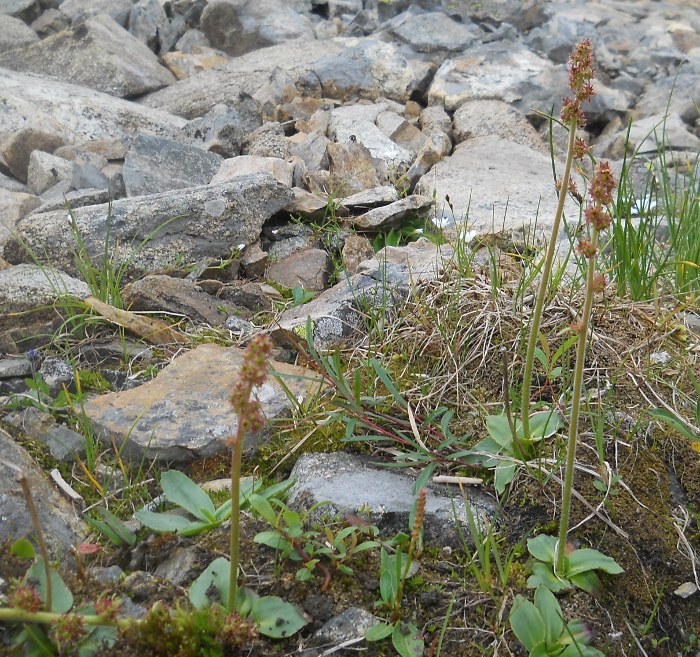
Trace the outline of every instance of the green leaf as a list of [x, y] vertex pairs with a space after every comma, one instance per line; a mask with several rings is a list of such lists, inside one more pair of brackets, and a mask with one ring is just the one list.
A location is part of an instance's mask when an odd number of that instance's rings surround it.
[[[50, 568], [50, 572], [52, 593], [52, 608], [49, 610], [57, 613], [67, 613], [72, 608], [73, 602], [73, 597], [70, 591], [66, 586], [57, 570]], [[39, 557], [35, 563], [29, 568], [25, 576], [25, 583], [30, 578], [35, 578], [40, 582], [36, 588], [45, 604], [46, 604], [46, 573], [43, 558]]]
[[176, 470], [171, 470], [162, 474], [161, 479], [161, 485], [166, 498], [171, 502], [183, 508], [193, 515], [203, 520], [209, 520], [202, 515], [202, 509], [207, 509], [212, 515], [216, 512], [214, 506], [208, 494], [183, 473]]
[[494, 485], [496, 490], [499, 495], [503, 494], [507, 485], [511, 482], [515, 475], [518, 464], [508, 461], [498, 461], [495, 471]]
[[566, 580], [560, 579], [553, 574], [551, 567], [544, 563], [540, 562], [536, 562], [530, 566], [533, 574], [528, 578], [527, 583], [528, 588], [535, 588], [541, 584], [551, 591], [556, 592], [567, 590], [571, 588], [570, 583]]
[[534, 600], [535, 606], [539, 612], [545, 627], [545, 642], [549, 645], [556, 643], [561, 635], [564, 628], [561, 609], [553, 593], [545, 586], [539, 585], [535, 591]]
[[587, 592], [593, 597], [598, 599], [602, 597], [604, 591], [602, 583], [596, 573], [592, 569], [584, 572], [568, 576], [571, 582], [576, 586]]
[[79, 657], [93, 657], [105, 652], [101, 649], [103, 645], [108, 647], [113, 645], [117, 638], [118, 628], [110, 626], [93, 626], [93, 629], [89, 631], [89, 636], [79, 645], [78, 652]]
[[[492, 439], [502, 448], [506, 447], [512, 443], [512, 434], [508, 420], [505, 415], [495, 415], [486, 417], [486, 424], [487, 430]], [[516, 431], [520, 434], [520, 420], [515, 420]]]
[[101, 517], [109, 526], [119, 538], [122, 541], [128, 545], [134, 545], [136, 541], [136, 537], [121, 520], [106, 508], [99, 506], [98, 505], [97, 510]]
[[153, 512], [145, 509], [141, 509], [134, 514], [134, 517], [140, 521], [145, 526], [155, 531], [162, 532], [176, 532], [189, 526], [191, 522], [181, 516]]
[[92, 518], [86, 514], [83, 514], [83, 518], [95, 529], [107, 537], [110, 542], [117, 546], [122, 546], [124, 543], [117, 533], [105, 522]]
[[417, 495], [421, 488], [425, 487], [432, 474], [437, 467], [438, 463], [437, 462], [433, 462], [423, 468], [423, 469], [413, 485], [412, 494]]
[[527, 546], [528, 550], [532, 556], [540, 561], [551, 564], [553, 564], [555, 560], [555, 552], [558, 538], [542, 534], [534, 538], [527, 540]]
[[15, 644], [25, 646], [24, 654], [28, 657], [55, 657], [58, 653], [56, 646], [50, 641], [41, 627], [37, 625], [25, 624], [22, 631], [15, 638]]
[[422, 657], [424, 650], [424, 641], [419, 629], [415, 625], [411, 624], [399, 622], [395, 624], [392, 634], [392, 642], [395, 648], [401, 657]]
[[533, 650], [537, 644], [544, 642], [546, 630], [544, 622], [540, 614], [535, 605], [521, 595], [517, 595], [514, 601], [511, 613], [509, 618], [512, 630], [516, 636], [529, 652]]
[[191, 522], [177, 531], [177, 535], [186, 537], [194, 536], [213, 529], [219, 526], [223, 523], [223, 519], [218, 521], [210, 522], [202, 521], [204, 522]]
[[535, 348], [534, 354], [541, 364], [546, 373], [549, 369], [549, 363], [547, 357], [543, 351], [539, 348]]
[[408, 404], [404, 398], [395, 387], [388, 374], [382, 367], [375, 357], [371, 357], [370, 362], [375, 371], [382, 382], [390, 392], [396, 401], [406, 408]]
[[25, 538], [20, 538], [11, 544], [10, 551], [19, 558], [26, 559], [32, 559], [36, 556], [36, 552], [33, 546], [29, 540]]
[[251, 615], [258, 626], [260, 633], [273, 638], [281, 638], [291, 636], [310, 622], [297, 607], [275, 596], [267, 596], [257, 600], [252, 609]]
[[365, 635], [365, 640], [372, 642], [379, 641], [391, 635], [393, 630], [393, 625], [388, 624], [384, 623], [380, 623], [368, 629]]
[[313, 573], [308, 569], [304, 567], [298, 570], [295, 576], [298, 581], [309, 581], [313, 579]]
[[207, 593], [212, 585], [219, 591], [219, 602], [226, 607], [229, 599], [229, 594], [231, 565], [228, 559], [220, 557], [213, 561], [197, 579], [192, 584], [190, 588], [189, 595], [190, 602], [197, 608], [200, 609], [210, 605], [212, 601], [208, 597]]
[[[561, 417], [556, 413], [549, 411], [542, 411], [530, 415], [530, 433], [529, 440], [540, 440], [549, 437], [555, 433], [563, 424]], [[519, 436], [524, 437], [522, 433], [522, 425], [517, 431]]]
[[662, 421], [675, 430], [691, 440], [695, 441], [698, 440], [698, 436], [675, 414], [663, 409], [653, 409], [648, 411], [651, 416]]
[[575, 575], [588, 570], [601, 570], [610, 574], [619, 574], [625, 572], [614, 559], [605, 555], [594, 549], [583, 548], [575, 550], [568, 555], [570, 567], [567, 572], [567, 576]]
[[[220, 507], [216, 509], [214, 516], [216, 520], [225, 520], [229, 518], [231, 514], [232, 510], [232, 502], [229, 497]], [[243, 508], [244, 504], [248, 508], [248, 502], [247, 497], [243, 497], [242, 503], [239, 499], [239, 508]]]
[[238, 587], [235, 596], [235, 603], [234, 607], [236, 612], [242, 617], [245, 618], [249, 616], [254, 605], [260, 597], [255, 591], [247, 587]]
[[252, 494], [249, 499], [250, 504], [255, 511], [268, 523], [273, 526], [277, 526], [278, 522], [278, 517], [268, 500], [257, 494]]
[[281, 550], [287, 548], [291, 548], [292, 544], [277, 531], [265, 531], [257, 534], [254, 538], [254, 542], [257, 543], [266, 545], [276, 550]]

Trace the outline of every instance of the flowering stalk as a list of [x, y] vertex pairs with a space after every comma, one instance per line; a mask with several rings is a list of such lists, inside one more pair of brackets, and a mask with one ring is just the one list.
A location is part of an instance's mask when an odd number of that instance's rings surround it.
[[595, 272], [595, 260], [598, 250], [599, 232], [609, 227], [611, 220], [606, 208], [613, 201], [612, 194], [615, 184], [609, 163], [600, 163], [596, 168], [589, 192], [592, 202], [586, 209], [584, 217], [590, 228], [590, 239], [582, 238], [576, 248], [577, 253], [587, 259], [586, 295], [580, 320], [571, 327], [579, 336], [574, 374], [572, 406], [569, 428], [565, 477], [563, 489], [562, 509], [554, 568], [554, 574], [563, 573], [573, 484], [574, 465], [583, 385], [583, 375], [587, 345], [587, 336], [591, 318], [591, 311], [595, 293], [603, 291], [605, 284], [604, 275]]
[[[392, 622], [397, 622], [400, 614], [400, 605], [406, 581], [413, 559], [420, 555], [420, 545], [421, 535], [425, 518], [425, 514], [427, 499], [427, 493], [425, 488], [421, 488], [418, 494], [411, 535], [405, 568], [397, 588], [396, 595], [394, 599], [394, 605]], [[399, 558], [399, 552], [395, 558]]]
[[572, 191], [571, 169], [573, 158], [582, 159], [587, 151], [584, 142], [575, 138], [576, 128], [585, 126], [585, 120], [580, 103], [591, 99], [594, 94], [591, 80], [594, 76], [592, 50], [590, 42], [584, 38], [570, 57], [569, 86], [575, 97], [564, 99], [561, 115], [562, 121], [569, 131], [569, 139], [563, 181], [558, 187], [558, 203], [546, 254], [532, 319], [523, 375], [523, 384], [521, 402], [523, 437], [530, 440], [529, 412], [532, 376], [541, 320], [556, 249], [556, 243], [567, 194]]
[[252, 339], [245, 354], [239, 380], [231, 394], [230, 401], [238, 417], [237, 433], [226, 442], [232, 447], [231, 464], [231, 559], [229, 598], [227, 602], [227, 611], [232, 614], [235, 610], [235, 601], [238, 582], [240, 518], [239, 497], [239, 490], [241, 463], [241, 456], [245, 433], [259, 431], [263, 428], [265, 421], [259, 402], [254, 395], [254, 389], [262, 385], [267, 375], [267, 360], [272, 352], [272, 344], [267, 336], [259, 335]]

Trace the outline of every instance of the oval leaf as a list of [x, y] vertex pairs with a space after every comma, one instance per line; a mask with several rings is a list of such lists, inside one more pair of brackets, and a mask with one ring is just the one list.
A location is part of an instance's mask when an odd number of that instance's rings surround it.
[[258, 626], [260, 633], [273, 638], [281, 638], [291, 636], [310, 622], [297, 607], [275, 596], [266, 596], [257, 600], [252, 609], [251, 615]]
[[134, 517], [140, 521], [145, 526], [155, 531], [162, 532], [176, 532], [192, 524], [188, 520], [180, 516], [158, 513], [153, 512], [145, 509], [141, 509], [134, 514]]
[[[73, 597], [71, 592], [66, 586], [57, 570], [50, 568], [50, 572], [52, 593], [52, 607], [51, 611], [58, 613], [67, 613], [72, 608], [73, 602]], [[46, 572], [43, 558], [39, 557], [35, 563], [30, 567], [25, 576], [25, 582], [31, 578], [35, 578], [40, 582], [36, 588], [45, 604], [46, 602]]]
[[176, 470], [171, 470], [162, 474], [161, 481], [161, 485], [166, 498], [171, 502], [187, 510], [188, 512], [202, 520], [208, 520], [204, 516], [203, 518], [200, 509], [207, 509], [212, 515], [216, 512], [214, 506], [208, 494], [204, 491], [186, 475]]
[[537, 645], [545, 641], [545, 627], [544, 622], [540, 614], [535, 605], [520, 595], [517, 595], [514, 602], [510, 617], [511, 626], [516, 636], [530, 653]]
[[424, 652], [424, 641], [419, 629], [415, 625], [398, 622], [394, 627], [392, 634], [392, 643], [399, 654], [403, 657], [422, 657]]
[[223, 606], [227, 606], [229, 595], [229, 590], [231, 565], [227, 558], [219, 557], [210, 564], [206, 569], [192, 584], [190, 588], [189, 595], [190, 602], [197, 608], [202, 608], [211, 604], [212, 600], [207, 595], [210, 588], [213, 585], [219, 593], [219, 600], [213, 602], [220, 602]]
[[375, 625], [366, 631], [365, 640], [370, 642], [379, 641], [391, 635], [393, 631], [393, 626], [385, 623], [380, 623]]

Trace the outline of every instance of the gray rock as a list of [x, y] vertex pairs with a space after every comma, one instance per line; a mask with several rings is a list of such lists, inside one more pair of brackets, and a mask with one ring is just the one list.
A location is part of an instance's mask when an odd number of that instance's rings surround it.
[[25, 183], [28, 179], [28, 170], [31, 153], [35, 151], [42, 151], [52, 153], [65, 143], [64, 136], [50, 128], [46, 129], [42, 126], [31, 126], [16, 131], [5, 141], [0, 146], [0, 154], [4, 159], [9, 169], [16, 178]]
[[30, 212], [40, 206], [42, 200], [31, 194], [20, 192], [14, 192], [4, 189], [0, 189], [0, 248], [5, 245], [13, 232], [18, 221]]
[[419, 125], [422, 132], [429, 135], [437, 131], [444, 133], [451, 138], [452, 136], [452, 120], [442, 106], [436, 105], [421, 110], [419, 117]]
[[[321, 57], [340, 48], [339, 44], [329, 44], [312, 40], [299, 42], [286, 42], [249, 53], [228, 63], [184, 79], [167, 88], [144, 97], [138, 102], [149, 107], [163, 109], [174, 114], [192, 119], [204, 115], [216, 104], [223, 103], [239, 112], [244, 123], [244, 132], [248, 132], [261, 125], [259, 116], [257, 125], [249, 127], [244, 122], [250, 111], [247, 107], [253, 94], [260, 88], [261, 80], [267, 79], [276, 66], [289, 72], [292, 78], [302, 83], [306, 80], [318, 87], [319, 83], [312, 73], [312, 63]], [[259, 112], [257, 101], [252, 101], [256, 106]]]
[[460, 52], [476, 41], [481, 31], [476, 25], [457, 22], [441, 12], [430, 12], [416, 15], [411, 14], [396, 27], [391, 28], [391, 32], [418, 52], [432, 53], [437, 51], [450, 52]]
[[391, 186], [381, 186], [357, 193], [342, 199], [342, 206], [354, 211], [363, 210], [385, 205], [398, 201], [398, 194], [395, 187]]
[[88, 162], [82, 164], [75, 162], [73, 168], [73, 174], [71, 180], [71, 187], [76, 190], [110, 190], [110, 183], [106, 176], [96, 167]]
[[345, 642], [364, 637], [368, 630], [382, 622], [381, 620], [366, 610], [356, 607], [350, 607], [337, 616], [330, 619], [310, 638], [308, 645], [320, 647], [306, 649], [301, 652], [301, 657], [320, 657], [326, 647], [334, 647]]
[[[230, 390], [239, 373], [244, 352], [236, 348], [226, 348], [212, 344], [204, 344], [177, 358], [154, 379], [133, 390], [107, 394], [85, 403], [85, 413], [94, 423], [100, 439], [110, 446], [114, 439], [119, 446], [125, 442], [123, 456], [138, 462], [144, 457], [150, 460], [158, 458], [163, 462], [182, 464], [194, 460], [209, 457], [227, 448], [223, 441], [235, 433], [238, 420], [229, 403]], [[278, 382], [270, 377], [259, 389], [257, 394], [266, 418], [270, 420], [290, 414], [288, 398]], [[284, 381], [296, 396], [305, 397], [309, 389], [308, 378], [311, 373], [303, 368], [276, 362], [275, 370], [283, 374], [307, 377], [307, 381], [289, 378]], [[246, 449], [252, 449], [269, 435], [269, 428], [256, 435], [246, 435]]]
[[321, 132], [316, 130], [306, 135], [302, 141], [291, 144], [291, 153], [301, 158], [304, 162], [309, 173], [313, 173], [323, 169], [328, 169], [328, 164], [327, 145], [331, 141]]
[[304, 289], [318, 291], [322, 290], [327, 286], [332, 268], [332, 260], [326, 251], [314, 248], [305, 248], [284, 259], [269, 266], [266, 273], [266, 277], [275, 283], [291, 289], [296, 286], [300, 286]]
[[43, 12], [41, 16], [31, 23], [31, 27], [37, 35], [43, 38], [62, 31], [69, 27], [68, 22], [63, 14], [57, 9], [52, 8]]
[[12, 192], [29, 193], [29, 188], [24, 184], [12, 177], [7, 176], [3, 173], [0, 173], [0, 189]]
[[[297, 510], [307, 510], [319, 502], [330, 501], [312, 514], [312, 518], [325, 514], [347, 513], [364, 517], [362, 509], [369, 509], [369, 522], [379, 528], [382, 536], [393, 536], [400, 531], [408, 533], [410, 512], [415, 496], [412, 491], [414, 478], [395, 468], [383, 469], [376, 465], [376, 458], [336, 452], [331, 454], [316, 453], [301, 455], [290, 475], [297, 480], [290, 492], [288, 504]], [[465, 503], [459, 490], [449, 490], [448, 485], [428, 483], [424, 533], [425, 544], [436, 547], [462, 547], [460, 532], [456, 526], [455, 513], [461, 525], [461, 531], [468, 543], [472, 542], [466, 519]], [[464, 489], [470, 504], [478, 518], [482, 512], [492, 518], [495, 511], [495, 500], [479, 490]]]
[[169, 580], [176, 586], [186, 585], [195, 579], [199, 573], [198, 564], [198, 558], [195, 549], [184, 547], [176, 547], [168, 556], [165, 560], [160, 563], [154, 572], [156, 576]]
[[150, 311], [171, 313], [185, 316], [193, 321], [218, 326], [226, 320], [227, 314], [219, 309], [221, 302], [206, 293], [192, 281], [170, 277], [165, 275], [148, 275], [124, 287], [122, 291], [122, 299], [126, 307], [133, 311]]
[[324, 97], [337, 99], [345, 102], [360, 98], [375, 100], [383, 96], [404, 103], [423, 81], [424, 75], [420, 75], [394, 44], [379, 41], [372, 38], [361, 39], [356, 44], [322, 58], [313, 64], [313, 71], [320, 82]]
[[323, 219], [328, 210], [328, 201], [305, 190], [298, 187], [293, 187], [294, 198], [283, 210], [293, 216], [300, 216], [310, 221], [319, 221]]
[[362, 0], [328, 0], [328, 19], [340, 18], [344, 15], [349, 14], [356, 14], [363, 9], [363, 4]]
[[[119, 243], [119, 262], [130, 260], [130, 269], [152, 271], [162, 268], [164, 262], [170, 262], [179, 254], [189, 263], [212, 257], [229, 257], [231, 247], [253, 243], [258, 237], [263, 223], [291, 200], [292, 192], [265, 173], [240, 178], [228, 183], [172, 191], [150, 196], [116, 200], [112, 205], [110, 220], [107, 205], [79, 208], [73, 213], [88, 255], [92, 258], [104, 253], [108, 222], [110, 239]], [[76, 248], [73, 238], [65, 233], [66, 214], [65, 210], [28, 216], [17, 227], [18, 237], [41, 259], [72, 272], [77, 271], [72, 252]], [[5, 259], [9, 262], [26, 262], [31, 260], [18, 240], [14, 238], [5, 246]], [[152, 234], [151, 238], [141, 247], [140, 240]], [[167, 224], [167, 230], [159, 230]]]
[[71, 186], [67, 181], [63, 181], [52, 188], [41, 197], [42, 203], [35, 211], [36, 214], [49, 213], [58, 210], [65, 210], [67, 202], [73, 210], [84, 207], [104, 204], [109, 202], [110, 198], [114, 198], [110, 189], [111, 186], [108, 181], [104, 184], [108, 185], [101, 189], [88, 188], [71, 191], [67, 191], [64, 185]]
[[7, 15], [3, 19], [3, 28], [0, 34], [0, 53], [11, 50], [20, 48], [24, 48], [40, 40], [35, 30], [27, 26], [22, 20]]
[[0, 305], [5, 313], [17, 313], [37, 309], [42, 306], [51, 305], [62, 296], [68, 295], [81, 299], [89, 296], [90, 291], [87, 285], [83, 281], [71, 277], [60, 271], [46, 267], [42, 268], [35, 265], [21, 264], [8, 269], [0, 270]]
[[235, 57], [242, 55], [248, 52], [284, 41], [296, 39], [313, 40], [314, 36], [308, 21], [280, 0], [258, 0], [243, 2], [239, 0], [211, 0], [201, 15], [200, 28], [206, 35], [213, 46]]
[[240, 154], [243, 137], [243, 129], [240, 117], [237, 111], [223, 104], [217, 104], [205, 116], [192, 120], [182, 129], [181, 133], [184, 138], [201, 148], [226, 158], [234, 157]]
[[126, 26], [128, 20], [132, 9], [133, 0], [66, 0], [60, 4], [60, 12], [74, 25], [100, 14], [107, 14], [122, 27]]
[[[537, 224], [538, 231], [549, 233], [557, 202], [549, 156], [517, 143], [493, 135], [469, 140], [458, 146], [451, 156], [436, 164], [430, 173], [418, 182], [416, 192], [432, 198], [434, 194], [442, 214], [441, 221], [443, 225], [465, 222], [478, 233], [489, 233]], [[569, 198], [565, 210], [568, 216], [578, 216], [578, 209]], [[452, 208], [442, 206], [445, 195], [449, 195]]]
[[628, 134], [627, 126], [623, 126], [616, 132], [601, 138], [592, 149], [593, 154], [597, 157], [620, 159], [624, 157], [626, 147], [628, 155], [636, 151], [640, 154], [655, 154], [660, 150], [697, 151], [700, 147], [700, 139], [688, 130], [686, 125], [678, 114], [671, 113], [651, 116], [633, 122]]
[[453, 116], [453, 138], [456, 143], [460, 143], [466, 140], [484, 136], [495, 135], [544, 153], [550, 152], [541, 137], [520, 111], [502, 101], [494, 100], [476, 100], [467, 102], [460, 106]]
[[192, 28], [186, 31], [185, 33], [178, 41], [175, 45], [176, 50], [186, 54], [193, 52], [192, 50], [193, 46], [209, 48], [211, 44], [207, 37], [201, 30]]
[[[152, 51], [157, 54], [161, 49], [163, 35], [168, 31], [169, 19], [161, 3], [156, 0], [139, 0], [131, 8], [128, 25], [129, 32]], [[165, 51], [169, 50], [168, 46]]]
[[35, 366], [29, 358], [25, 357], [21, 358], [5, 358], [0, 361], [0, 379], [4, 380], [14, 378], [31, 378], [35, 372]]
[[230, 158], [223, 161], [219, 170], [211, 181], [212, 185], [259, 173], [266, 173], [272, 176], [283, 185], [289, 188], [293, 187], [294, 165], [277, 157], [264, 157], [253, 155], [243, 155], [238, 157]]
[[25, 434], [47, 446], [50, 452], [59, 464], [76, 462], [76, 457], [85, 459], [85, 437], [63, 425], [57, 423], [51, 414], [42, 412], [35, 408], [30, 407], [21, 412], [13, 413], [7, 416], [6, 420], [10, 425], [15, 427]]
[[226, 302], [245, 308], [253, 312], [267, 311], [272, 309], [272, 303], [270, 299], [263, 291], [260, 285], [256, 283], [245, 282], [241, 284], [234, 284], [223, 287], [219, 294], [219, 298]]
[[25, 450], [16, 443], [8, 433], [0, 428], [0, 517], [4, 518], [0, 526], [0, 541], [4, 542], [24, 537], [34, 537], [35, 532], [26, 502], [20, 486], [18, 473], [5, 463], [10, 463], [21, 470], [27, 478], [39, 519], [44, 539], [51, 554], [60, 559], [70, 554], [70, 547], [83, 541], [86, 534], [84, 527], [71, 506], [47, 480], [44, 473]]
[[46, 75], [120, 97], [140, 96], [173, 83], [177, 80], [169, 70], [160, 65], [155, 55], [143, 44], [121, 27], [109, 15], [99, 14], [68, 30], [48, 37], [42, 41], [23, 49], [20, 54], [0, 53], [0, 66], [17, 71]]
[[652, 83], [637, 101], [634, 107], [635, 114], [642, 118], [659, 114], [671, 113], [678, 114], [687, 123], [691, 124], [698, 118], [697, 108], [700, 103], [700, 73], [681, 72], [677, 75], [669, 76]]
[[30, 23], [38, 17], [41, 12], [41, 7], [37, 0], [0, 0], [0, 14], [8, 15], [21, 20], [26, 23]]
[[56, 396], [63, 390], [64, 386], [70, 390], [74, 390], [74, 383], [75, 372], [73, 366], [65, 360], [55, 356], [49, 356], [42, 361], [40, 369], [40, 373], [44, 382], [49, 387], [49, 393], [52, 397]]
[[[266, 157], [272, 157], [284, 159], [290, 158], [292, 154], [291, 145], [283, 132], [281, 134], [271, 130], [266, 130], [255, 136], [249, 135], [246, 138], [244, 147], [242, 149], [242, 154]], [[261, 128], [275, 124], [271, 123], [266, 123]]]
[[72, 163], [62, 158], [54, 156], [38, 150], [31, 152], [28, 168], [27, 177], [28, 186], [36, 195], [40, 195], [54, 185], [62, 180], [72, 177], [73, 171], [73, 167]]
[[381, 130], [373, 123], [363, 120], [332, 120], [329, 129], [329, 137], [334, 141], [343, 143], [356, 142], [364, 145], [375, 159], [384, 161], [391, 167], [398, 170], [409, 166], [412, 159], [410, 153], [399, 146], [383, 134]]
[[240, 336], [249, 335], [253, 335], [255, 331], [255, 326], [251, 323], [234, 315], [228, 317], [222, 325], [222, 328], [230, 331]]
[[491, 44], [479, 44], [467, 50], [462, 57], [446, 60], [437, 72], [428, 92], [429, 105], [442, 105], [448, 111], [454, 111], [466, 101], [482, 99], [497, 99], [509, 103], [519, 100], [523, 96], [518, 87], [553, 66], [548, 61], [538, 56], [523, 45], [493, 43]]
[[413, 191], [420, 178], [429, 172], [436, 163], [440, 161], [452, 151], [452, 143], [449, 137], [444, 133], [436, 130], [430, 134], [428, 140], [417, 154], [413, 163], [406, 173], [406, 180], [409, 186], [409, 191]]
[[350, 217], [342, 221], [347, 224], [362, 230], [378, 230], [399, 227], [403, 221], [412, 216], [421, 217], [426, 217], [434, 203], [431, 197], [415, 195], [411, 195], [390, 204], [375, 208], [357, 217]]
[[204, 151], [200, 148], [157, 137], [137, 136], [134, 140], [124, 162], [123, 175], [127, 196], [142, 196], [177, 189], [207, 185], [219, 170], [224, 159], [216, 153]]
[[81, 87], [41, 77], [0, 69], [0, 91], [4, 104], [0, 117], [0, 133], [13, 133], [18, 130], [28, 128], [35, 124], [57, 123], [63, 126], [65, 131], [71, 131], [86, 140], [116, 138], [141, 134], [173, 138], [186, 123], [184, 119], [156, 110]]
[[345, 240], [342, 250], [342, 258], [347, 272], [350, 276], [354, 276], [357, 272], [361, 262], [368, 260], [374, 257], [374, 249], [372, 243], [365, 237], [358, 235], [351, 234]]

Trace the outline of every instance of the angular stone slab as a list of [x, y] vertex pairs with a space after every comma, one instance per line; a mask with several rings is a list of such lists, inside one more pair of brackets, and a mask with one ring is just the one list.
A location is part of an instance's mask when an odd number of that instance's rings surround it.
[[209, 184], [224, 160], [221, 155], [205, 151], [200, 148], [152, 136], [137, 136], [134, 140], [124, 162], [123, 175], [127, 195], [131, 197], [148, 195], [175, 189], [187, 188]]
[[72, 28], [51, 36], [18, 52], [10, 51], [0, 54], [0, 66], [27, 73], [34, 73], [48, 76], [120, 97], [132, 97], [151, 92], [176, 82], [175, 76], [166, 68], [160, 65], [153, 52], [105, 13], [90, 18]]
[[[292, 508], [307, 510], [321, 502], [331, 502], [316, 510], [317, 516], [324, 515], [348, 514], [367, 518], [365, 509], [369, 509], [369, 523], [378, 526], [383, 537], [392, 537], [398, 532], [410, 533], [409, 516], [415, 497], [412, 491], [415, 480], [406, 469], [384, 468], [376, 464], [376, 458], [338, 452], [330, 454], [312, 453], [301, 455], [290, 476], [297, 479], [290, 492], [288, 503]], [[459, 487], [428, 483], [424, 534], [425, 544], [437, 547], [463, 547], [455, 520], [455, 513], [461, 525], [461, 530], [467, 542], [472, 543], [463, 499]], [[474, 514], [479, 519], [484, 513], [490, 519], [494, 517], [496, 502], [492, 497], [477, 489], [465, 487], [465, 493]]]
[[[550, 230], [556, 209], [557, 199], [549, 156], [520, 144], [493, 135], [469, 140], [459, 145], [451, 156], [438, 163], [416, 184], [416, 193], [435, 198], [442, 215], [437, 221], [445, 227], [464, 222], [479, 233], [489, 233], [518, 228], [537, 223], [537, 229], [546, 233]], [[568, 198], [565, 211], [570, 220], [578, 218], [578, 206]], [[453, 210], [445, 202], [445, 195], [449, 195]], [[557, 170], [564, 171], [561, 163]]]
[[421, 216], [426, 216], [434, 203], [431, 197], [416, 195], [412, 195], [387, 205], [375, 208], [358, 217], [352, 217], [342, 220], [346, 223], [363, 230], [376, 230], [399, 226], [405, 219], [412, 215]]
[[291, 41], [254, 51], [219, 66], [192, 75], [166, 88], [139, 99], [139, 103], [152, 108], [159, 108], [189, 119], [204, 116], [215, 104], [222, 103], [239, 110], [244, 96], [251, 96], [257, 92], [261, 85], [277, 67], [282, 67], [295, 81], [309, 75], [312, 82], [314, 77], [311, 73], [311, 64], [320, 58], [339, 49], [339, 45], [326, 41]]
[[[213, 257], [227, 257], [232, 247], [246, 246], [257, 240], [264, 222], [293, 199], [291, 190], [277, 182], [268, 174], [255, 174], [217, 185], [204, 186], [115, 201], [112, 205], [110, 221], [108, 204], [78, 208], [73, 213], [87, 252], [91, 258], [98, 258], [104, 252], [108, 226], [112, 244], [119, 243], [119, 262], [125, 262], [132, 257], [130, 267], [135, 270], [156, 271], [179, 255], [190, 263]], [[73, 274], [78, 272], [72, 251], [78, 247], [75, 238], [67, 229], [68, 214], [64, 211], [30, 215], [17, 225], [18, 236], [40, 260]], [[5, 259], [11, 264], [33, 261], [16, 237], [12, 237], [5, 248]], [[139, 249], [140, 243], [155, 231], [154, 235]]]
[[0, 543], [24, 537], [33, 539], [36, 534], [20, 484], [18, 475], [15, 470], [7, 466], [5, 462], [21, 468], [28, 480], [44, 537], [50, 553], [59, 559], [69, 554], [70, 547], [83, 541], [86, 534], [83, 524], [78, 518], [70, 503], [60, 495], [28, 453], [14, 441], [8, 433], [0, 428]]
[[68, 128], [86, 140], [132, 136], [140, 134], [174, 138], [187, 123], [184, 119], [99, 92], [75, 85], [25, 73], [20, 73], [0, 68], [0, 96], [4, 100], [0, 106], [0, 132], [14, 133], [43, 118], [46, 122], [57, 122]]
[[[227, 448], [223, 441], [236, 432], [238, 420], [228, 400], [243, 361], [244, 351], [235, 347], [226, 348], [212, 344], [205, 344], [179, 357], [155, 378], [136, 389], [101, 396], [84, 404], [86, 415], [94, 422], [101, 441], [108, 445], [113, 441], [120, 447], [125, 440], [124, 453], [127, 458], [138, 461], [143, 457], [152, 460], [159, 458], [161, 462], [182, 464], [198, 459], [210, 457]], [[273, 377], [269, 377], [257, 393], [267, 420], [288, 416], [290, 412], [289, 401], [283, 389]], [[271, 365], [275, 371], [295, 377], [284, 380], [297, 399], [303, 399], [309, 391], [311, 372], [303, 368], [273, 361]], [[246, 436], [246, 449], [253, 449], [265, 439], [270, 430], [264, 430], [259, 434]]]

